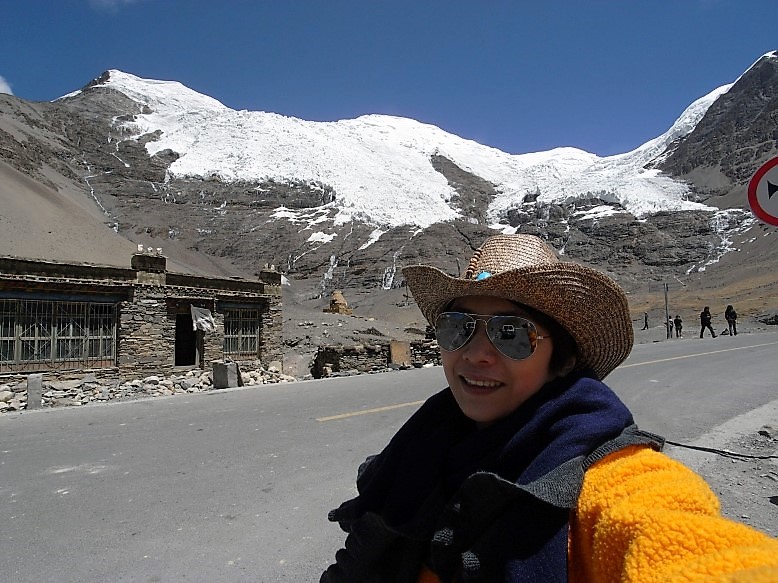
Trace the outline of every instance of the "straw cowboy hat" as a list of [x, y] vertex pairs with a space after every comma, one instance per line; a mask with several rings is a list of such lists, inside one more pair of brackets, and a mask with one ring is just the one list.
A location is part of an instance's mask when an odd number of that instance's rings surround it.
[[589, 267], [560, 260], [554, 250], [540, 238], [531, 235], [515, 234], [489, 237], [475, 253], [462, 277], [453, 277], [434, 267], [419, 265], [405, 267], [402, 272], [417, 304], [428, 322], [433, 325], [437, 316], [453, 299], [471, 295], [491, 296], [516, 302], [537, 310], [551, 317], [567, 330], [576, 342], [578, 353], [576, 369], [591, 369], [601, 380], [627, 358], [632, 348], [634, 339], [627, 299], [623, 290], [607, 276]]

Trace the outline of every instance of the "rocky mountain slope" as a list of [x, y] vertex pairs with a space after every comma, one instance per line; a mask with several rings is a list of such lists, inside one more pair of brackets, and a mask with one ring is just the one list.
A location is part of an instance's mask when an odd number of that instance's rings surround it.
[[[742, 314], [768, 321], [778, 309], [776, 229], [755, 221], [745, 201], [748, 180], [761, 164], [778, 153], [778, 51], [762, 57], [734, 83], [692, 104], [666, 134], [627, 154], [605, 158], [572, 149], [513, 157], [412, 121], [376, 115], [327, 125], [253, 112], [235, 112], [188, 89], [159, 82], [141, 82], [142, 94], [126, 74], [110, 71], [77, 92], [51, 103], [30, 102], [0, 94], [0, 255], [126, 265], [136, 244], [162, 248], [174, 270], [253, 278], [265, 263], [275, 264], [288, 278], [285, 307], [319, 314], [334, 289], [342, 289], [358, 317], [392, 322], [392, 335], [424, 327], [402, 291], [401, 265], [430, 262], [451, 273], [460, 271], [464, 259], [494, 230], [540, 234], [571, 259], [597, 266], [615, 277], [629, 292], [635, 317], [649, 310], [654, 318], [664, 314], [664, 290], [667, 283], [671, 311], [682, 311], [691, 319], [702, 305], [736, 304]], [[290, 342], [299, 344], [305, 337], [290, 314]], [[370, 169], [348, 181], [349, 159]], [[241, 172], [261, 156], [273, 161], [274, 166]], [[338, 136], [344, 159], [333, 154], [333, 136]], [[346, 338], [374, 326], [355, 323]], [[157, 109], [171, 108], [163, 129]], [[363, 176], [378, 175], [377, 183]]]

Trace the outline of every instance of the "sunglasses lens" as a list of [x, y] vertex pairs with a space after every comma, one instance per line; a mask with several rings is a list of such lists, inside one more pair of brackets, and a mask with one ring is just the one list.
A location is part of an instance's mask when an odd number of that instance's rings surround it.
[[496, 348], [504, 355], [511, 359], [520, 360], [527, 358], [533, 354], [537, 344], [537, 330], [532, 322], [517, 316], [493, 316], [487, 322], [487, 335]]
[[467, 314], [458, 312], [443, 312], [437, 318], [435, 324], [435, 331], [437, 342], [442, 349], [448, 351], [455, 351], [463, 347], [473, 334], [476, 324], [476, 320]]
[[458, 312], [442, 312], [436, 320], [435, 331], [439, 346], [444, 350], [451, 352], [462, 348], [470, 339], [473, 335], [477, 324], [477, 319], [486, 320], [487, 324], [486, 331], [488, 337], [497, 350], [505, 356], [515, 360], [521, 360], [530, 357], [536, 348], [538, 335], [534, 324], [527, 319], [517, 316], [485, 316], [477, 318], [469, 314]]

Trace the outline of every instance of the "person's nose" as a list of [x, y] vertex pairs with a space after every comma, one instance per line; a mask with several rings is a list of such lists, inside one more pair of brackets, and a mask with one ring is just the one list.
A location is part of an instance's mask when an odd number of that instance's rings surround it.
[[499, 353], [488, 337], [486, 331], [486, 323], [479, 319], [476, 323], [476, 328], [471, 339], [463, 348], [464, 352], [463, 357], [471, 362], [476, 362], [487, 363], [498, 359]]

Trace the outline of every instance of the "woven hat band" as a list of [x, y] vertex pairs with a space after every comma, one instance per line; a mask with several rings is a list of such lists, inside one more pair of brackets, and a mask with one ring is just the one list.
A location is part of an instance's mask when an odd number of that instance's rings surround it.
[[551, 248], [536, 236], [516, 234], [518, 235], [498, 235], [488, 238], [481, 247], [475, 251], [463, 276], [464, 279], [475, 279], [481, 274], [493, 275], [507, 271], [530, 266], [534, 266], [559, 262], [558, 258]]

